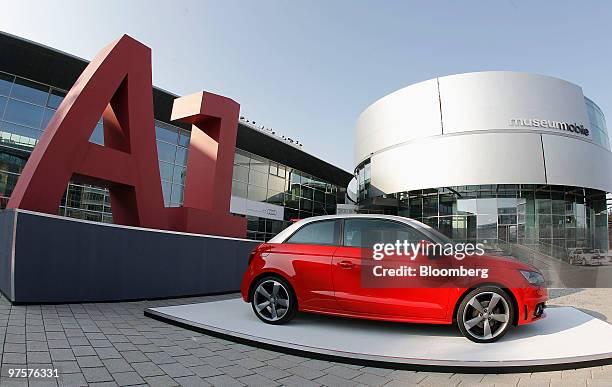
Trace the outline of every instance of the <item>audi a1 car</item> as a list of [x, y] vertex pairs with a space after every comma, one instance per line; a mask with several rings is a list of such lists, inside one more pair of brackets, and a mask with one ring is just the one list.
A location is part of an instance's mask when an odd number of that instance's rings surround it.
[[456, 324], [463, 335], [474, 342], [485, 343], [497, 341], [513, 326], [528, 324], [543, 318], [548, 297], [542, 274], [534, 267], [507, 257], [491, 256], [469, 256], [461, 260], [456, 256], [425, 253], [416, 258], [435, 267], [450, 267], [468, 264], [472, 268], [488, 269], [486, 278], [475, 277], [465, 281], [445, 282], [438, 277], [423, 277], [418, 287], [409, 286], [372, 287], [364, 285], [361, 271], [368, 264], [364, 258], [371, 254], [373, 234], [378, 242], [392, 242], [398, 238], [411, 242], [443, 245], [454, 242], [436, 230], [418, 221], [398, 216], [357, 214], [314, 217], [298, 221], [267, 242], [260, 245], [251, 253], [249, 264], [241, 285], [241, 291], [244, 301], [251, 303], [255, 315], [262, 321], [269, 324], [286, 324], [300, 311], [347, 317], [413, 323]]

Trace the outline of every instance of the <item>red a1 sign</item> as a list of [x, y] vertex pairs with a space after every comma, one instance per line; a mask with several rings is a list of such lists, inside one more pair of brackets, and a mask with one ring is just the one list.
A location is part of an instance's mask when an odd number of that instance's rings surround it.
[[[151, 49], [129, 36], [125, 35], [100, 51], [82, 73], [53, 116], [26, 164], [12, 194], [7, 207], [56, 214], [63, 194], [69, 181], [74, 178], [79, 181], [109, 188], [114, 222], [118, 224], [205, 234], [241, 237], [246, 236], [246, 218], [230, 215], [231, 182], [239, 112], [239, 104], [228, 98], [205, 92], [178, 98], [173, 102], [172, 119], [190, 123], [192, 127], [185, 182], [183, 207], [165, 209], [161, 185], [154, 125], [151, 70]], [[104, 146], [90, 143], [89, 139], [101, 114], [103, 116]]]

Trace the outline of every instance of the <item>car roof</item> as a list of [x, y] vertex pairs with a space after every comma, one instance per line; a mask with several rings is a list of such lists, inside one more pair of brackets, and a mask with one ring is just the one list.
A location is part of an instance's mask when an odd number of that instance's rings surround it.
[[346, 219], [362, 218], [371, 219], [381, 219], [392, 220], [404, 223], [428, 230], [433, 230], [433, 228], [423, 223], [410, 218], [395, 215], [375, 214], [338, 214], [334, 215], [315, 216], [299, 220], [279, 233], [268, 241], [267, 243], [282, 243], [299, 228], [309, 223], [323, 220]]

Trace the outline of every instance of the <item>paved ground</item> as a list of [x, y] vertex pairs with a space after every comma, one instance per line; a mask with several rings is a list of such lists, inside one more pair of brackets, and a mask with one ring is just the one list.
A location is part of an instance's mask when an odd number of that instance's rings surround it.
[[[225, 386], [256, 385], [319, 386], [383, 385], [390, 386], [463, 386], [476, 385], [515, 386], [612, 386], [612, 366], [553, 372], [495, 375], [482, 375], [419, 372], [383, 369], [340, 364], [287, 355], [234, 343], [175, 327], [143, 316], [143, 310], [147, 307], [206, 301], [236, 296], [235, 295], [180, 299], [164, 301], [30, 306], [12, 306], [5, 298], [0, 298], [0, 336], [2, 340], [0, 386], [74, 385], [150, 385], [171, 386], [176, 385], [195, 386], [206, 385]], [[612, 321], [612, 289], [553, 291], [554, 300], [550, 304], [578, 306], [598, 317]], [[59, 379], [21, 379], [9, 378], [9, 371], [18, 368], [58, 368]]]

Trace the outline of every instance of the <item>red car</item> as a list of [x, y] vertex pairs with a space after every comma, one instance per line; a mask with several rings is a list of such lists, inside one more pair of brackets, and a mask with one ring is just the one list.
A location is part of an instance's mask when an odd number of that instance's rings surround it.
[[389, 234], [432, 244], [455, 243], [436, 230], [420, 222], [408, 218], [384, 215], [335, 215], [309, 218], [296, 222], [266, 243], [259, 245], [250, 256], [248, 269], [243, 278], [241, 289], [243, 299], [251, 304], [255, 314], [261, 320], [270, 324], [283, 324], [288, 322], [300, 311], [348, 317], [414, 323], [443, 324], [457, 324], [462, 334], [472, 341], [483, 343], [496, 341], [506, 333], [510, 326], [528, 324], [545, 316], [544, 309], [548, 296], [542, 274], [534, 267], [512, 259], [493, 256], [470, 256], [460, 261], [456, 256], [421, 256], [415, 257], [436, 266], [458, 267], [469, 262], [472, 269], [489, 269], [487, 278], [473, 277], [467, 282], [453, 282], [452, 286], [437, 277], [423, 277], [418, 287], [375, 287], [363, 286], [362, 270], [366, 264], [364, 257], [371, 253], [373, 247], [365, 241], [367, 235], [377, 235], [380, 241], [387, 240]]

